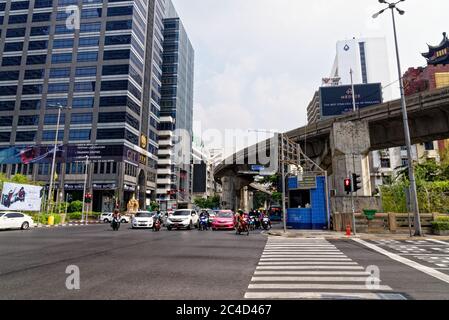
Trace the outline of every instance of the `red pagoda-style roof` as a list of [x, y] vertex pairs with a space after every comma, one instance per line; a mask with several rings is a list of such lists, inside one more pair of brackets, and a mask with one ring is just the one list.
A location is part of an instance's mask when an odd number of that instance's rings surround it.
[[432, 46], [428, 45], [429, 49], [429, 53], [423, 53], [422, 55], [426, 58], [429, 65], [449, 64], [449, 40], [445, 31], [443, 34], [443, 41], [437, 46]]

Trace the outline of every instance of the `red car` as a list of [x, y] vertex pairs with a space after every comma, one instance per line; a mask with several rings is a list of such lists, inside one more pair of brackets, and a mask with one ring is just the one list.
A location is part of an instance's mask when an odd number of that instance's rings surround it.
[[230, 210], [220, 210], [217, 214], [212, 222], [212, 229], [213, 231], [220, 230], [233, 230], [234, 228], [234, 213]]

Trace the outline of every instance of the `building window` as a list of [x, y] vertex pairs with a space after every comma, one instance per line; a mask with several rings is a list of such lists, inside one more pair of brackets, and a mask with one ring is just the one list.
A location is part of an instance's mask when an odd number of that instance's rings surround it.
[[77, 108], [93, 108], [94, 106], [94, 98], [90, 98], [74, 98], [72, 102], [72, 108], [76, 109]]
[[[48, 131], [43, 131], [42, 136], [42, 141], [54, 141], [56, 136], [56, 130], [46, 130]], [[59, 130], [58, 133], [58, 141], [62, 141], [64, 138], [64, 132], [63, 130]]]
[[432, 142], [428, 142], [424, 144], [426, 152], [427, 151], [431, 151], [435, 150], [434, 144], [433, 140]]
[[391, 167], [391, 163], [390, 159], [386, 158], [382, 158], [384, 159], [381, 159], [381, 168], [389, 168]]
[[89, 129], [85, 130], [70, 130], [69, 137], [70, 140], [81, 141], [86, 141], [91, 139], [91, 130]]
[[92, 122], [92, 113], [82, 113], [76, 114], [76, 113], [71, 115], [71, 124], [91, 124]]
[[36, 131], [22, 131], [16, 133], [16, 142], [31, 142], [35, 140]]
[[30, 115], [32, 116], [20, 116], [18, 120], [18, 125], [21, 126], [34, 126], [38, 125], [39, 121], [39, 116], [35, 115]]
[[71, 72], [70, 68], [52, 68], [50, 71], [50, 78], [70, 78], [70, 72]]
[[[57, 122], [58, 114], [46, 114], [44, 118], [44, 125], [57, 125]], [[63, 114], [61, 114], [60, 119], [60, 125], [65, 123], [65, 115]]]

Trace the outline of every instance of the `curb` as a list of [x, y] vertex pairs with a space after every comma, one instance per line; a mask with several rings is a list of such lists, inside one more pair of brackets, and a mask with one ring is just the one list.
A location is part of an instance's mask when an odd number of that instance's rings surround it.
[[34, 228], [52, 228], [69, 227], [83, 226], [87, 226], [103, 224], [102, 222], [89, 222], [88, 224], [80, 223], [73, 223], [54, 225], [45, 225], [37, 226]]
[[401, 235], [381, 234], [377, 235], [365, 234], [358, 234], [355, 236], [347, 236], [344, 234], [337, 233], [333, 234], [327, 233], [323, 234], [310, 232], [310, 233], [305, 232], [301, 233], [289, 233], [285, 234], [282, 232], [275, 232], [269, 231], [266, 235], [274, 237], [293, 238], [317, 238], [342, 239], [351, 239], [374, 240], [384, 239], [393, 240], [428, 240], [432, 239], [437, 240], [449, 240], [449, 237], [441, 236], [435, 236], [431, 235], [424, 237], [413, 237], [411, 238], [407, 235]]

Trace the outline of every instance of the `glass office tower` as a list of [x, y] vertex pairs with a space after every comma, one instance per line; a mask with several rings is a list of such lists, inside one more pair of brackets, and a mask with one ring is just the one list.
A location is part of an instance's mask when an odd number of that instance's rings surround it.
[[93, 195], [92, 211], [111, 211], [117, 203], [124, 210], [129, 199], [135, 194], [143, 208], [156, 198], [156, 178], [162, 69], [163, 21], [165, 9], [165, 0], [136, 0], [128, 1], [106, 0], [50, 0], [0, 1], [0, 171], [9, 176], [19, 173], [24, 174], [35, 180], [49, 184], [53, 146], [56, 138], [58, 108], [63, 107], [59, 127], [55, 183], [55, 198], [81, 200], [84, 186], [86, 155], [89, 159], [87, 188]]
[[[194, 50], [182, 22], [172, 4], [169, 0], [166, 9], [166, 19], [164, 19], [164, 42], [163, 65], [160, 132], [160, 144], [158, 170], [158, 187], [157, 194], [160, 201], [167, 204], [169, 208], [184, 207], [191, 203], [191, 178], [192, 168], [191, 163], [193, 127], [193, 95], [194, 73]], [[182, 148], [175, 149], [174, 144], [179, 143], [181, 138], [185, 140], [181, 142]], [[180, 155], [177, 151], [183, 152]]]

